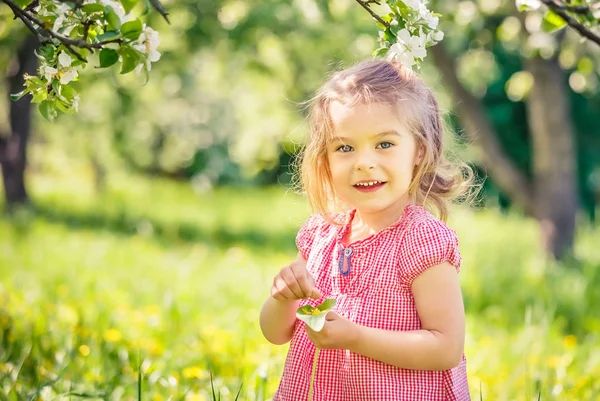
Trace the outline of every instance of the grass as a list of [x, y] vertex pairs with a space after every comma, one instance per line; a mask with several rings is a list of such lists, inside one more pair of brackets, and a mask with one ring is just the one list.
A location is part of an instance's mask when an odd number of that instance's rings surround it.
[[[281, 189], [223, 189], [197, 194], [190, 185], [125, 176], [113, 177], [105, 193], [97, 196], [86, 178], [38, 175], [30, 179], [36, 208], [0, 221], [0, 399], [14, 400], [86, 398], [136, 400], [141, 393], [143, 400], [235, 400], [261, 400], [271, 398], [277, 386], [287, 347], [271, 346], [261, 337], [257, 318], [274, 273], [294, 256], [294, 234], [308, 213], [303, 199]], [[535, 222], [515, 215], [503, 215], [491, 210], [477, 213], [458, 209], [449, 223], [459, 234], [463, 259], [461, 278], [467, 316], [466, 356], [473, 399], [502, 400], [591, 400], [600, 397], [600, 318], [596, 310], [600, 300], [600, 229], [580, 224], [576, 248], [578, 266], [555, 265], [544, 259]]]

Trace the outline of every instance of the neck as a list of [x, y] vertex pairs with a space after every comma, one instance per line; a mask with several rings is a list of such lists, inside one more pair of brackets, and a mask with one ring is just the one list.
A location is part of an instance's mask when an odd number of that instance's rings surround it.
[[353, 230], [358, 230], [363, 232], [368, 235], [376, 233], [396, 222], [403, 214], [406, 207], [410, 204], [415, 203], [411, 200], [404, 199], [386, 209], [371, 213], [357, 209], [356, 213], [352, 222]]

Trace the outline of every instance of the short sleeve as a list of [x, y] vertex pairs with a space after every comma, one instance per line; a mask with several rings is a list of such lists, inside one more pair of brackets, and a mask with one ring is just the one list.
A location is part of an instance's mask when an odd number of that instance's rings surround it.
[[300, 229], [296, 237], [296, 245], [298, 249], [302, 254], [307, 261], [315, 239], [315, 237], [322, 226], [323, 218], [318, 214], [313, 214], [304, 224]]
[[460, 270], [461, 258], [458, 246], [458, 237], [454, 230], [449, 228], [441, 221], [432, 219], [420, 222], [410, 229], [405, 238], [401, 261], [403, 281], [410, 286], [416, 277], [432, 266], [435, 266], [447, 261], [455, 267], [458, 273]]

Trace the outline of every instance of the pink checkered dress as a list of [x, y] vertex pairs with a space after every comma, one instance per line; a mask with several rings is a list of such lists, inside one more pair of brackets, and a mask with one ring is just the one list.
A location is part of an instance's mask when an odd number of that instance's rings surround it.
[[[331, 225], [315, 213], [299, 231], [296, 241], [298, 247], [308, 261], [307, 267], [325, 298], [332, 297], [337, 300], [336, 312], [358, 324], [388, 330], [418, 330], [421, 326], [411, 291], [412, 281], [427, 268], [448, 261], [459, 271], [461, 261], [456, 233], [420, 206], [408, 205], [397, 222], [374, 235], [344, 247], [342, 240], [348, 231], [354, 212], [350, 213], [346, 226]], [[445, 371], [424, 371], [403, 369], [356, 354], [347, 350], [320, 350], [314, 384], [313, 401], [470, 401], [464, 354], [459, 366]], [[279, 387], [272, 401], [307, 401], [315, 348], [306, 335], [303, 322], [297, 320]], [[323, 299], [302, 301], [315, 306]]]

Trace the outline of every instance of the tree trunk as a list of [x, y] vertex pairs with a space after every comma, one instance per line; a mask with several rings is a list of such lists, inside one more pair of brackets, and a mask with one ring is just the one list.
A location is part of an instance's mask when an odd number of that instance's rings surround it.
[[525, 69], [534, 76], [534, 85], [526, 101], [529, 127], [532, 136], [533, 172], [535, 191], [536, 218], [540, 221], [546, 250], [559, 259], [563, 258], [570, 250], [574, 241], [575, 224], [578, 205], [578, 191], [573, 126], [563, 72], [556, 59], [545, 60], [539, 57], [525, 60]]
[[430, 48], [434, 62], [440, 71], [457, 104], [457, 111], [465, 132], [474, 143], [482, 149], [486, 156], [487, 161], [484, 166], [495, 183], [514, 203], [540, 222], [544, 245], [547, 253], [560, 260], [572, 250], [574, 240], [575, 220], [578, 202], [575, 147], [570, 109], [562, 72], [556, 60], [544, 60], [540, 58], [525, 60], [526, 69], [535, 77], [535, 83], [527, 101], [528, 121], [532, 137], [533, 182], [529, 182], [525, 176], [508, 157], [497, 140], [495, 132], [490, 121], [485, 115], [481, 101], [469, 92], [458, 79], [454, 58], [446, 50], [441, 43]]
[[[23, 204], [29, 201], [25, 185], [26, 151], [31, 128], [31, 108], [30, 97], [26, 96], [17, 101], [9, 100], [10, 114], [10, 134], [0, 137], [0, 158], [7, 210], [18, 204]], [[24, 81], [23, 74], [36, 75], [37, 61], [34, 51], [38, 45], [37, 39], [33, 36], [28, 36], [23, 42], [19, 48], [15, 59], [7, 77], [9, 93], [16, 93], [22, 91]]]

